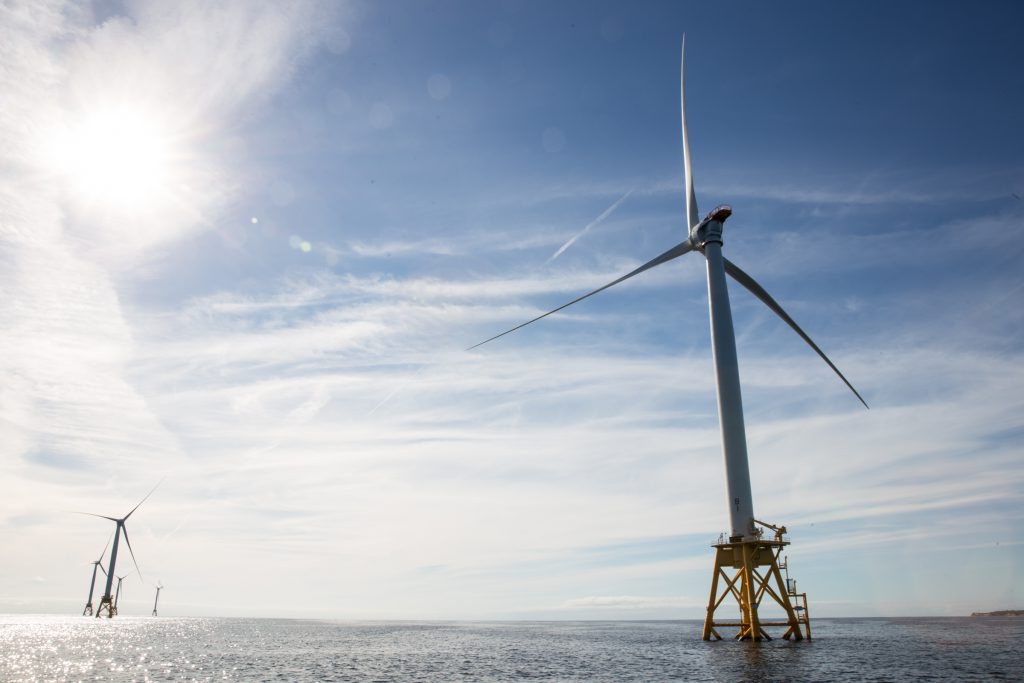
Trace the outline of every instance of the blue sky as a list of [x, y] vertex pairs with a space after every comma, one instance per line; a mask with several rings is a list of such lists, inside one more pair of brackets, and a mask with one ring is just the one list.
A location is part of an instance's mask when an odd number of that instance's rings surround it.
[[0, 510], [10, 560], [0, 570], [0, 610], [68, 612], [79, 608], [90, 568], [110, 530], [67, 510], [125, 513], [163, 476], [164, 484], [128, 524], [145, 581], [126, 585], [126, 611], [144, 613], [158, 577], [166, 613], [347, 618], [694, 618], [703, 615], [714, 540], [727, 524], [701, 257], [692, 254], [471, 353], [466, 347], [628, 272], [685, 236], [679, 111], [679, 48], [686, 33], [687, 107], [698, 205], [732, 204], [724, 253], [763, 284], [835, 361], [873, 408], [867, 412], [801, 341], [743, 290], [731, 290], [743, 385], [756, 514], [792, 530], [791, 567], [819, 616], [950, 614], [1021, 606], [1022, 526], [1024, 163], [1021, 9], [1014, 3], [784, 3], [425, 2], [421, 3], [31, 3], [4, 8], [4, 182], [0, 184], [0, 465], [7, 488]]

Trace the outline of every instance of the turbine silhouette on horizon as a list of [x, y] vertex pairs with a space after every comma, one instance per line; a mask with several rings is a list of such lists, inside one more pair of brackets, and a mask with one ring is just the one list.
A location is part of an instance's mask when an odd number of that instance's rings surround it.
[[117, 585], [115, 593], [114, 602], [114, 610], [116, 614], [119, 604], [119, 598], [122, 591], [122, 580], [131, 574], [130, 572], [122, 576], [117, 576]]
[[94, 593], [97, 569], [101, 570], [106, 575], [106, 570], [102, 565], [102, 560], [110, 543], [110, 538], [107, 542], [98, 559], [91, 562], [93, 568], [87, 602], [83, 611], [83, 616], [89, 616], [93, 614], [93, 606], [92, 602]]
[[107, 577], [104, 594], [101, 598], [99, 606], [96, 611], [95, 615], [98, 619], [105, 610], [107, 617], [111, 618], [117, 614], [116, 600], [112, 594], [120, 538], [122, 533], [136, 569], [142, 579], [142, 574], [132, 549], [125, 523], [135, 512], [152, 494], [160, 484], [159, 483], [133, 508], [124, 517], [118, 518], [86, 512], [77, 513], [110, 520], [116, 524], [110, 558], [106, 572]]

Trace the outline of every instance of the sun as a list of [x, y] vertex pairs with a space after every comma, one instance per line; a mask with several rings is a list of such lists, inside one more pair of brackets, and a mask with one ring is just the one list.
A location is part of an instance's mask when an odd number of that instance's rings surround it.
[[53, 135], [49, 142], [51, 161], [66, 182], [68, 191], [77, 202], [87, 207], [107, 212], [138, 212], [154, 208], [165, 200], [171, 193], [174, 147], [172, 138], [158, 113], [140, 106], [128, 104], [115, 104], [92, 109]]

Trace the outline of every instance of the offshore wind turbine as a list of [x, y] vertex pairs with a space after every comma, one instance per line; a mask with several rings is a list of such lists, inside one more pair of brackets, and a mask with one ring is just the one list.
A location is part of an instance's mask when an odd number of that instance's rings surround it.
[[158, 616], [157, 608], [160, 592], [163, 588], [162, 583], [158, 581], [157, 585], [155, 586], [156, 590], [153, 609], [152, 612], [152, 616]]
[[123, 518], [117, 518], [91, 513], [79, 513], [106, 519], [115, 523], [115, 528], [112, 547], [107, 572], [107, 578], [104, 595], [102, 597], [95, 615], [98, 619], [105, 610], [109, 619], [117, 614], [116, 602], [113, 598], [112, 591], [120, 538], [123, 534], [135, 567], [141, 577], [142, 575], [133, 552], [125, 524], [127, 520], [152, 494], [160, 484], [159, 483], [133, 508]]
[[121, 593], [122, 583], [123, 579], [130, 575], [131, 571], [130, 573], [122, 576], [117, 576], [117, 585], [114, 600], [114, 610], [116, 614], [118, 608], [119, 602], [119, 597]]
[[83, 611], [83, 616], [89, 616], [93, 614], [93, 606], [92, 602], [93, 598], [97, 571], [100, 568], [106, 576], [106, 571], [102, 566], [102, 559], [110, 542], [109, 538], [107, 544], [103, 549], [99, 558], [91, 563], [93, 566], [92, 576], [86, 605]]
[[[684, 240], [620, 278], [537, 317], [472, 346], [471, 350], [526, 326], [655, 267], [691, 252], [697, 252], [705, 256], [706, 266], [711, 337], [730, 524], [729, 537], [714, 544], [716, 558], [702, 638], [721, 639], [715, 627], [738, 626], [737, 639], [750, 640], [770, 639], [763, 627], [770, 625], [788, 626], [783, 638], [811, 638], [806, 593], [796, 593], [795, 582], [782, 581], [779, 558], [788, 542], [785, 527], [766, 524], [755, 519], [753, 506], [735, 339], [726, 279], [727, 274], [762, 302], [800, 336], [846, 385], [867, 409], [866, 402], [836, 366], [758, 282], [722, 255], [724, 221], [732, 215], [731, 206], [719, 205], [701, 220], [696, 203], [686, 119], [684, 73], [685, 35], [680, 71], [680, 94], [685, 203], [688, 234]], [[786, 622], [762, 622], [758, 616], [758, 605], [767, 594], [786, 611]], [[718, 622], [714, 613], [728, 596], [735, 598], [740, 612], [740, 622]], [[774, 531], [774, 539], [764, 538], [764, 528]]]

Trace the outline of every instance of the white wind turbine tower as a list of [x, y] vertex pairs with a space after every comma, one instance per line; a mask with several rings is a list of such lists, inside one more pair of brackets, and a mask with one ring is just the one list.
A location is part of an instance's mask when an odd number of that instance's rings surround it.
[[[779, 570], [788, 568], [778, 560], [789, 541], [785, 539], [786, 527], [761, 523], [754, 516], [735, 339], [726, 280], [727, 274], [766, 305], [804, 340], [838, 376], [866, 408], [866, 402], [825, 354], [767, 292], [750, 276], [722, 255], [724, 221], [733, 213], [728, 205], [719, 206], [700, 220], [696, 203], [686, 122], [683, 65], [681, 61], [680, 89], [683, 157], [688, 235], [683, 241], [622, 277], [544, 314], [473, 346], [471, 350], [530, 324], [650, 269], [691, 252], [700, 252], [706, 259], [711, 336], [726, 479], [726, 488], [730, 522], [730, 537], [715, 543], [716, 558], [702, 639], [721, 638], [716, 627], [738, 626], [735, 638], [745, 640], [770, 639], [763, 626], [788, 626], [783, 638], [811, 638], [806, 593], [797, 593], [793, 579], [784, 580]], [[767, 594], [787, 613], [783, 622], [764, 622], [758, 618], [758, 606]], [[715, 612], [729, 595], [736, 600], [741, 615], [738, 622], [716, 621]], [[763, 527], [773, 530], [774, 538], [764, 538]]]

